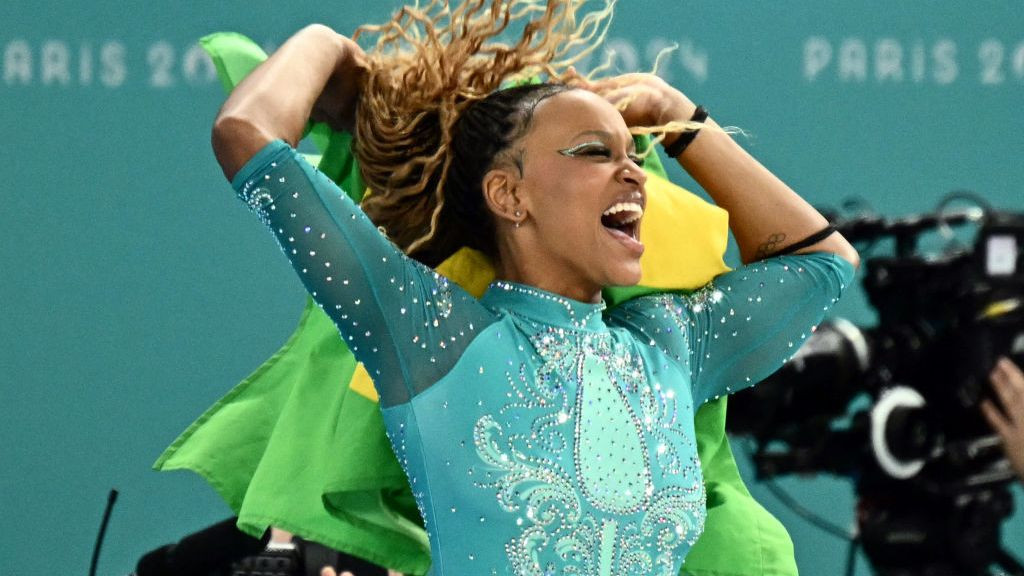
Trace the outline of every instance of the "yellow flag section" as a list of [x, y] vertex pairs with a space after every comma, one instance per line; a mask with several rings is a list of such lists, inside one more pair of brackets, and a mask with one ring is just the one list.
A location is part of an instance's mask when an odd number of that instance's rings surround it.
[[729, 270], [722, 259], [727, 245], [728, 213], [660, 177], [650, 175], [647, 182], [647, 205], [641, 226], [641, 240], [646, 247], [641, 261], [642, 273], [640, 286], [660, 291], [688, 289], [692, 290], [704, 285], [713, 277]]
[[[656, 175], [650, 175], [647, 184], [647, 205], [641, 228], [641, 239], [646, 248], [641, 261], [642, 274], [639, 289], [647, 291], [694, 289], [706, 283], [711, 278], [728, 270], [722, 259], [727, 243], [726, 229], [728, 216], [726, 212]], [[475, 250], [463, 248], [440, 265], [436, 270], [479, 299], [494, 278], [494, 270], [488, 258]], [[350, 383], [351, 390], [373, 401], [378, 401], [378, 395], [365, 368], [359, 362]]]

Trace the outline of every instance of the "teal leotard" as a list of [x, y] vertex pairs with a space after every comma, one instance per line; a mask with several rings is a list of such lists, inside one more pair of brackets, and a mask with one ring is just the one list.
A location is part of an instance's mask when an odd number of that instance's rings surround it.
[[256, 155], [234, 179], [237, 192], [272, 230], [310, 293], [333, 319], [345, 341], [375, 379], [391, 444], [408, 476], [430, 538], [433, 574], [664, 574], [677, 574], [687, 551], [700, 534], [705, 516], [705, 493], [694, 439], [693, 414], [700, 403], [762, 379], [785, 361], [813, 329], [852, 277], [852, 266], [832, 254], [790, 256], [759, 262], [723, 275], [691, 296], [662, 295], [638, 298], [610, 310], [517, 284], [496, 282], [479, 301], [427, 268], [403, 256], [341, 191], [283, 142], [272, 142]]

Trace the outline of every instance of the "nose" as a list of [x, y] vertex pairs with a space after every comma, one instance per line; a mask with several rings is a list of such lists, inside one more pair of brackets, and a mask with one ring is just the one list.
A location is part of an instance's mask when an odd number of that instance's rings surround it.
[[626, 161], [626, 163], [619, 171], [618, 176], [621, 181], [638, 187], [643, 187], [647, 179], [647, 176], [643, 169], [631, 159]]

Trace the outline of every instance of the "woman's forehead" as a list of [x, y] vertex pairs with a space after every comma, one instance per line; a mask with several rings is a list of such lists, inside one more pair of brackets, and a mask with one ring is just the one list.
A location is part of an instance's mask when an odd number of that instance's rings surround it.
[[533, 132], [540, 136], [572, 138], [578, 135], [595, 137], [600, 139], [624, 137], [632, 139], [620, 113], [609, 103], [599, 96], [586, 90], [578, 89], [561, 93], [546, 99], [537, 106], [533, 119]]

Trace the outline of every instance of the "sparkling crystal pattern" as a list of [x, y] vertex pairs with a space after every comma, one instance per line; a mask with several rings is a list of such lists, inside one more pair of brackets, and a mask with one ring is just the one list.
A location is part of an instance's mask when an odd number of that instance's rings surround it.
[[[548, 383], [525, 401], [517, 401], [503, 406], [498, 414], [509, 414], [517, 408], [530, 407], [534, 417], [530, 435], [507, 435], [505, 426], [490, 414], [481, 417], [474, 428], [474, 441], [480, 458], [493, 469], [476, 485], [494, 490], [503, 511], [521, 514], [522, 531], [504, 546], [517, 574], [543, 575], [551, 572], [573, 574], [672, 573], [677, 559], [701, 532], [705, 515], [705, 495], [695, 447], [684, 429], [679, 425], [674, 393], [651, 387], [641, 355], [634, 352], [630, 340], [616, 340], [611, 331], [591, 332], [559, 327], [544, 326], [519, 320], [517, 325], [529, 338], [542, 361], [533, 374], [516, 380]], [[518, 391], [533, 389], [514, 380], [510, 384]], [[569, 394], [553, 395], [554, 390], [575, 391], [574, 403]], [[659, 465], [653, 470], [648, 456], [656, 453]], [[681, 465], [680, 452], [687, 452], [687, 467]]]

